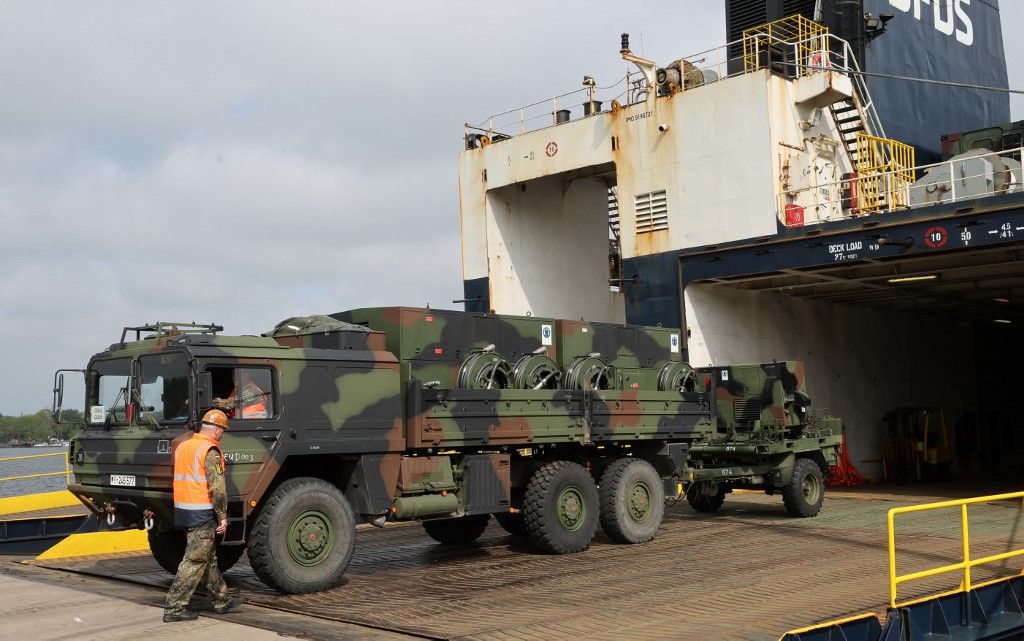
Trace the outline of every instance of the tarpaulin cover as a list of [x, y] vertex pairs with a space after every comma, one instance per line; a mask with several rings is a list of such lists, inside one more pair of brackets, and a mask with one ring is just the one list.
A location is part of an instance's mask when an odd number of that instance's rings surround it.
[[370, 332], [367, 327], [338, 320], [326, 315], [312, 315], [289, 318], [279, 323], [265, 335], [272, 337], [294, 335], [306, 335], [340, 331]]

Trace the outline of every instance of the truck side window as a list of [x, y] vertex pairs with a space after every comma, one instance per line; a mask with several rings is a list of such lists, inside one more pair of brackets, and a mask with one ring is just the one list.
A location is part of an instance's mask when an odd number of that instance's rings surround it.
[[89, 412], [89, 424], [96, 425], [128, 423], [127, 408], [130, 404], [128, 400], [131, 360], [125, 359], [97, 361], [91, 365], [88, 406]]
[[188, 368], [186, 356], [180, 353], [142, 356], [139, 360], [139, 369], [140, 377], [138, 381], [140, 403], [139, 411], [149, 414], [160, 421], [185, 421], [188, 417]]
[[264, 419], [276, 416], [276, 410], [274, 401], [272, 369], [264, 367], [211, 367], [212, 391], [215, 399], [221, 399], [228, 408], [227, 413], [232, 419]]

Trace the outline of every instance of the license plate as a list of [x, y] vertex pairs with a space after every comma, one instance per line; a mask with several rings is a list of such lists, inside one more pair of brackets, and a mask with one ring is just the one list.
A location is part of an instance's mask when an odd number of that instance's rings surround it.
[[136, 477], [133, 475], [121, 475], [111, 474], [109, 484], [113, 486], [136, 487]]

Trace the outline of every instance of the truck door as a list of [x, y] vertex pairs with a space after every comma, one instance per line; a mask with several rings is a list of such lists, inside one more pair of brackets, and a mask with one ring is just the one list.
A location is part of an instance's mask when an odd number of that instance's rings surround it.
[[214, 407], [224, 408], [229, 417], [229, 428], [222, 437], [221, 448], [227, 462], [226, 477], [229, 497], [245, 496], [255, 488], [267, 462], [271, 459], [278, 443], [281, 430], [279, 381], [277, 369], [270, 365], [228, 365], [212, 364], [206, 366]]

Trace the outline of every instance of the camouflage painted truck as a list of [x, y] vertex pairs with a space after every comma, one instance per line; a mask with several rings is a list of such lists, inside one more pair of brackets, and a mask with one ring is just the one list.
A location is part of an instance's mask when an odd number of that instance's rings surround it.
[[[426, 534], [442, 544], [467, 544], [480, 536], [493, 516], [512, 535], [526, 535], [539, 550], [560, 554], [586, 550], [599, 524], [611, 541], [630, 545], [653, 539], [661, 524], [666, 497], [686, 497], [694, 510], [715, 511], [733, 488], [754, 488], [782, 495], [786, 510], [793, 516], [814, 516], [821, 507], [828, 467], [837, 460], [839, 420], [811, 414], [801, 362], [691, 369], [682, 359], [679, 329], [392, 307], [289, 319], [264, 336], [225, 336], [220, 327], [165, 323], [125, 329], [120, 340], [92, 358], [85, 371], [87, 428], [71, 443], [69, 455], [76, 481], [68, 487], [92, 511], [115, 527], [146, 528], [155, 560], [172, 573], [183, 555], [184, 534], [172, 528], [172, 453], [205, 410], [243, 385], [255, 385], [266, 398], [260, 418], [234, 417], [221, 445], [228, 464], [229, 528], [217, 551], [221, 568], [228, 568], [247, 550], [252, 569], [263, 582], [286, 593], [317, 591], [338, 584], [353, 554], [356, 522], [422, 521]], [[57, 373], [54, 408], [59, 415], [64, 374]]]

